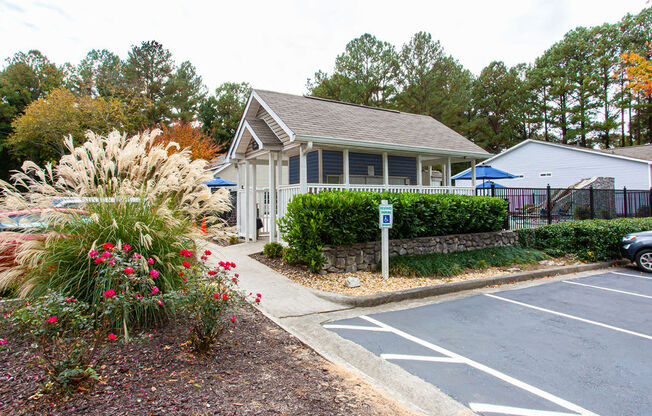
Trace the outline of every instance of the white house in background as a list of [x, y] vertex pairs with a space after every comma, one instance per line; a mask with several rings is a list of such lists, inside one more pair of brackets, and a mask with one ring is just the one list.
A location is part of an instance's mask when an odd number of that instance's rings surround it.
[[[474, 194], [474, 188], [453, 187], [451, 181], [451, 163], [467, 163], [475, 169], [475, 163], [492, 155], [432, 117], [305, 96], [299, 96], [261, 90], [252, 90], [237, 131], [224, 161], [235, 166], [237, 173], [235, 181], [238, 185], [237, 222], [240, 235], [255, 241], [257, 237], [256, 217], [263, 220], [263, 232], [268, 232], [270, 241], [277, 240], [276, 219], [285, 215], [288, 203], [294, 195], [336, 190]], [[438, 178], [432, 168], [438, 168], [443, 174], [440, 183], [434, 182]], [[267, 181], [260, 180], [260, 170], [267, 171]]]
[[[495, 180], [496, 183], [508, 187], [542, 188], [548, 185], [554, 188], [565, 188], [578, 183], [581, 179], [593, 177], [614, 177], [616, 189], [626, 187], [631, 190], [644, 190], [652, 188], [652, 145], [643, 145], [603, 150], [591, 149], [536, 140], [529, 139], [482, 162], [496, 168], [521, 177], [514, 179]], [[455, 180], [456, 186], [470, 186], [470, 180]]]

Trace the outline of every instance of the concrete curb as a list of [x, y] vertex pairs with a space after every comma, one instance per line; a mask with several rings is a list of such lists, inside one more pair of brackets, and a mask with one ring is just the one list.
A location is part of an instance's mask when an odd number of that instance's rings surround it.
[[328, 300], [353, 307], [368, 307], [406, 300], [422, 298], [481, 288], [488, 286], [513, 283], [540, 278], [583, 272], [627, 264], [629, 262], [622, 260], [576, 265], [522, 272], [507, 275], [464, 281], [448, 283], [443, 284], [364, 296], [356, 296], [331, 293], [315, 289], [311, 289], [315, 295]]

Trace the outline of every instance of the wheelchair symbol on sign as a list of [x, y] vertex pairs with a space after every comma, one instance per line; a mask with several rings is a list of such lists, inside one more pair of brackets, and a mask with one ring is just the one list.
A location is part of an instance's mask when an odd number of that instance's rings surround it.
[[385, 224], [389, 224], [390, 222], [390, 215], [388, 214], [384, 214], [382, 220], [383, 223]]

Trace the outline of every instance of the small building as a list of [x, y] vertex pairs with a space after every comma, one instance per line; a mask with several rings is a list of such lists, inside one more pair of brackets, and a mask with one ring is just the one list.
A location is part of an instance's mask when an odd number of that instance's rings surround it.
[[[616, 189], [646, 190], [652, 188], [652, 145], [644, 145], [602, 150], [528, 139], [484, 161], [493, 167], [520, 176], [514, 179], [494, 180], [497, 184], [512, 188], [543, 188], [549, 185], [553, 188], [566, 188], [575, 185], [585, 178], [598, 177], [609, 177], [614, 178]], [[470, 187], [470, 180], [455, 180], [456, 186]]]
[[[294, 195], [339, 190], [475, 194], [470, 182], [468, 187], [452, 187], [450, 164], [464, 162], [472, 166], [492, 155], [432, 117], [305, 96], [300, 96], [262, 90], [253, 90], [249, 97], [240, 123], [224, 162], [235, 166], [238, 186], [237, 222], [240, 235], [255, 241], [257, 237], [257, 217], [263, 220], [263, 231], [269, 233], [270, 242], [277, 240], [276, 219], [285, 215], [287, 205]], [[268, 180], [260, 184], [258, 172], [262, 169], [266, 170]], [[442, 172], [441, 183], [432, 183], [433, 178], [437, 178], [436, 169]]]

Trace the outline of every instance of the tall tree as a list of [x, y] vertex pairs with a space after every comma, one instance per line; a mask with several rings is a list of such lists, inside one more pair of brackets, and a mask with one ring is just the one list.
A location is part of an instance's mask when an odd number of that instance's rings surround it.
[[126, 97], [129, 93], [128, 87], [126, 83], [124, 71], [124, 64], [118, 56], [111, 52], [105, 49], [99, 50], [93, 50], [90, 51], [75, 69], [74, 74], [71, 78], [70, 90], [78, 94], [87, 94], [95, 97], [99, 96], [108, 97]]
[[219, 148], [212, 142], [211, 137], [205, 134], [200, 127], [191, 125], [190, 123], [182, 121], [175, 121], [169, 127], [162, 123], [158, 127], [162, 133], [155, 139], [155, 144], [174, 142], [179, 145], [179, 149], [171, 147], [169, 151], [170, 154], [178, 150], [189, 149], [193, 160], [202, 159], [209, 161], [214, 158], [219, 154]]
[[214, 94], [206, 98], [200, 105], [198, 111], [198, 118], [202, 123], [202, 129], [204, 133], [210, 135], [221, 151], [227, 150], [236, 132], [240, 120], [242, 116], [247, 99], [251, 91], [250, 85], [246, 83], [234, 83], [228, 82], [222, 84], [216, 89]]
[[614, 77], [618, 62], [618, 40], [619, 34], [616, 25], [605, 24], [591, 29], [594, 47], [592, 51], [592, 62], [596, 70], [596, 94], [597, 102], [601, 108], [602, 120], [596, 121], [594, 128], [600, 139], [603, 148], [608, 148], [614, 143], [612, 139], [612, 133], [618, 126], [616, 107], [614, 104], [615, 100], [615, 88], [616, 80]]
[[188, 122], [194, 119], [197, 113], [199, 106], [206, 94], [206, 90], [203, 84], [202, 79], [198, 74], [194, 66], [188, 61], [183, 61], [166, 83], [164, 91], [170, 106], [170, 116], [174, 119], [179, 119]]
[[[371, 106], [388, 107], [396, 93], [397, 54], [394, 46], [387, 42], [381, 41], [369, 34], [365, 34], [348, 43], [343, 54], [337, 56], [333, 75], [329, 76], [320, 71], [315, 74], [315, 80], [308, 80], [307, 86], [312, 95]], [[328, 82], [328, 88], [320, 87], [323, 82]], [[319, 95], [326, 92], [330, 94]]]

